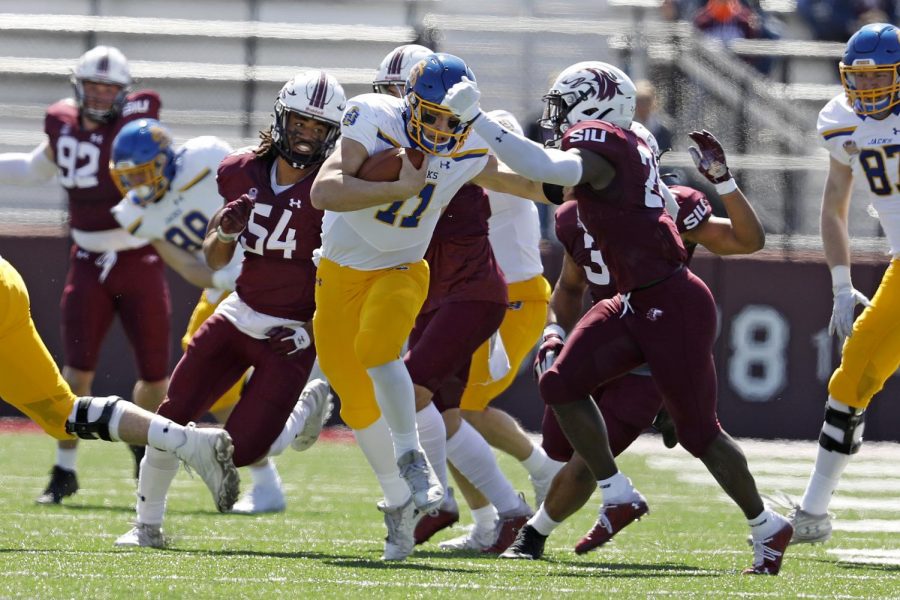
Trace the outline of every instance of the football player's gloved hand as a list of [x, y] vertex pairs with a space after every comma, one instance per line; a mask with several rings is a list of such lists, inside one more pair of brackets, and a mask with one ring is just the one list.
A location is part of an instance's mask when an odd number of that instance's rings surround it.
[[702, 131], [695, 131], [688, 134], [697, 146], [689, 146], [689, 152], [699, 172], [713, 184], [723, 183], [733, 178], [728, 168], [724, 151], [720, 143], [709, 131]]
[[834, 297], [833, 310], [829, 326], [829, 335], [836, 334], [842, 337], [848, 337], [852, 334], [852, 329], [855, 318], [855, 307], [860, 304], [867, 307], [871, 305], [870, 300], [862, 293], [851, 286], [853, 285], [846, 284], [834, 288]]
[[535, 360], [533, 369], [535, 379], [539, 380], [542, 375], [550, 368], [563, 349], [565, 341], [565, 332], [558, 324], [550, 324], [545, 327], [542, 339]]
[[219, 228], [223, 234], [236, 237], [245, 229], [249, 220], [256, 198], [248, 194], [244, 194], [237, 199], [227, 203], [220, 215], [220, 219]]
[[447, 92], [443, 100], [442, 104], [450, 109], [462, 122], [466, 123], [472, 121], [479, 116], [481, 112], [480, 105], [480, 97], [481, 93], [475, 82], [463, 76], [461, 81], [453, 85]]
[[310, 346], [311, 340], [309, 333], [302, 327], [279, 326], [271, 329], [265, 332], [269, 339], [269, 345], [276, 353], [285, 356], [290, 356]]

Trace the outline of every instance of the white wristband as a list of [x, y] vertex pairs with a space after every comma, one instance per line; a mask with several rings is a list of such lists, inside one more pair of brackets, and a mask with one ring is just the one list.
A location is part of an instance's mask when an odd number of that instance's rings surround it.
[[542, 338], [545, 339], [550, 335], [558, 335], [561, 340], [565, 341], [566, 337], [566, 332], [562, 327], [555, 323], [551, 323], [546, 326], [543, 332]]
[[217, 238], [220, 242], [228, 244], [234, 243], [239, 236], [240, 232], [233, 234], [231, 234], [224, 232], [220, 224], [217, 228], [216, 233]]
[[842, 287], [852, 287], [850, 272], [850, 265], [838, 265], [831, 268], [832, 286], [835, 290]]
[[733, 192], [738, 189], [738, 186], [735, 179], [732, 177], [726, 181], [715, 184], [715, 187], [717, 194], [722, 195], [727, 194]]

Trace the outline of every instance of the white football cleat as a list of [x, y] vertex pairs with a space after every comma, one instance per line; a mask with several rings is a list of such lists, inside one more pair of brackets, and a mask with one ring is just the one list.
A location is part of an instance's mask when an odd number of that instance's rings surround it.
[[549, 459], [550, 467], [545, 474], [541, 477], [536, 478], [529, 475], [529, 481], [531, 482], [535, 496], [535, 506], [539, 508], [543, 504], [552, 482], [555, 476], [564, 465], [565, 463]]
[[155, 525], [135, 523], [133, 528], [116, 539], [114, 545], [118, 547], [139, 547], [162, 548], [166, 546], [167, 542], [160, 525]]
[[279, 485], [255, 485], [236, 502], [230, 512], [236, 514], [242, 514], [247, 515], [269, 513], [277, 513], [284, 512], [286, 508], [286, 503], [284, 493], [279, 481]]
[[456, 551], [462, 550], [483, 551], [492, 546], [496, 539], [497, 529], [496, 524], [488, 529], [479, 529], [474, 526], [470, 526], [467, 533], [462, 536], [438, 543], [438, 547], [443, 550]]
[[197, 428], [195, 423], [191, 422], [185, 428], [186, 442], [174, 451], [175, 455], [184, 462], [188, 471], [193, 470], [201, 477], [213, 496], [217, 509], [221, 512], [229, 512], [238, 498], [240, 481], [238, 472], [232, 460], [234, 449], [230, 435], [224, 429], [214, 428]]
[[397, 461], [400, 477], [405, 480], [411, 492], [413, 502], [418, 509], [424, 513], [430, 512], [439, 508], [444, 498], [444, 489], [434, 472], [426, 456], [422, 450], [417, 449], [406, 451]]
[[[817, 515], [804, 511], [793, 497], [781, 490], [770, 496], [762, 495], [763, 499], [770, 504], [787, 511], [786, 517], [794, 528], [793, 534], [790, 540], [790, 544], [807, 543], [821, 543], [826, 542], [831, 538], [832, 532], [831, 519], [835, 516], [831, 513]], [[748, 543], [754, 543], [748, 537]]]
[[399, 561], [404, 560], [412, 553], [415, 546], [414, 531], [416, 524], [423, 513], [417, 510], [412, 500], [410, 498], [405, 504], [399, 507], [391, 508], [387, 507], [384, 502], [380, 502], [376, 505], [380, 511], [384, 513], [384, 520], [388, 533], [385, 539], [384, 549], [382, 560], [391, 561]]
[[299, 452], [305, 451], [317, 441], [325, 424], [330, 417], [333, 409], [333, 398], [330, 392], [330, 384], [322, 379], [314, 379], [306, 385], [301, 393], [298, 401], [307, 405], [308, 411], [304, 426], [291, 443], [292, 448]]

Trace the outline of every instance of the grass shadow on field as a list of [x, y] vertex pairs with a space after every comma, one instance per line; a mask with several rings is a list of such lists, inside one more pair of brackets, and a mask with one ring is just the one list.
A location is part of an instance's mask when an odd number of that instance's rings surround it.
[[121, 513], [134, 513], [135, 509], [133, 504], [127, 506], [123, 505], [121, 506], [98, 504], [67, 504], [65, 505], [61, 505], [61, 508], [70, 511], [98, 511]]
[[[324, 562], [337, 567], [358, 569], [387, 570], [398, 570], [449, 573], [475, 573], [479, 571], [468, 568], [452, 568], [419, 562], [418, 561], [429, 558], [429, 553], [421, 553], [417, 552], [405, 561], [385, 561], [380, 559], [368, 559], [357, 557], [347, 558], [339, 560], [329, 560]], [[440, 555], [434, 554], [446, 559], [446, 554]]]
[[642, 578], [663, 577], [667, 578], [676, 577], [696, 578], [701, 577], [719, 577], [731, 571], [705, 569], [685, 564], [671, 563], [654, 564], [650, 563], [624, 563], [590, 562], [563, 560], [556, 560], [555, 563], [560, 566], [571, 567], [572, 571], [561, 571], [556, 574], [561, 577], [589, 578], [608, 576], [617, 578], [626, 577]]
[[287, 559], [305, 559], [325, 561], [339, 559], [351, 559], [352, 555], [336, 555], [313, 551], [297, 551], [293, 552], [246, 550], [215, 550], [177, 547], [173, 546], [169, 546], [159, 551], [196, 556], [223, 557], [246, 557], [248, 558], [257, 557]]

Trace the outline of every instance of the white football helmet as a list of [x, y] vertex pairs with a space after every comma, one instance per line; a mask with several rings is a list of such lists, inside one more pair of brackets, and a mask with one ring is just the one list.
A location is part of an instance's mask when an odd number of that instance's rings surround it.
[[524, 131], [520, 124], [514, 115], [508, 111], [501, 109], [494, 110], [487, 113], [488, 115], [498, 121], [502, 125], [508, 129], [524, 137]]
[[597, 61], [587, 61], [574, 64], [561, 72], [548, 92], [543, 98], [546, 104], [543, 116], [540, 122], [542, 127], [553, 130], [560, 138], [567, 129], [579, 122], [587, 120], [601, 120], [625, 129], [629, 129], [635, 112], [636, 100], [636, 88], [634, 83], [623, 71], [609, 64]]
[[385, 56], [378, 68], [373, 84], [373, 89], [375, 93], [387, 94], [402, 98], [405, 94], [405, 85], [413, 65], [433, 53], [429, 48], [416, 44], [400, 45], [394, 49]]
[[[114, 47], [101, 45], [93, 48], [80, 57], [70, 79], [74, 89], [79, 108], [88, 118], [100, 122], [109, 122], [115, 120], [120, 112], [132, 84], [132, 79], [127, 60], [120, 50]], [[90, 106], [85, 102], [84, 81], [116, 85], [121, 88], [110, 108], [100, 108]]]
[[[324, 71], [312, 69], [299, 72], [282, 87], [275, 101], [274, 108], [274, 118], [271, 131], [273, 148], [295, 168], [301, 168], [322, 162], [332, 151], [340, 133], [340, 123], [347, 100], [344, 90], [335, 78]], [[329, 131], [325, 139], [311, 153], [305, 154], [298, 153], [293, 150], [288, 129], [289, 114], [293, 113], [319, 121], [329, 126]]]

